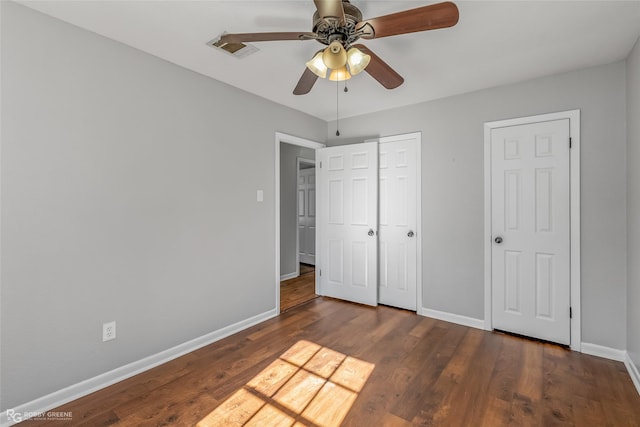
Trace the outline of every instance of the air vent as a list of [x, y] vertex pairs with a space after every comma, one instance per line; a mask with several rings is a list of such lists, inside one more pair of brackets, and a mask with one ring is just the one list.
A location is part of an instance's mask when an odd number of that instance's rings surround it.
[[225, 43], [220, 40], [221, 35], [206, 44], [214, 48], [225, 52], [237, 58], [243, 58], [258, 51], [259, 49], [253, 45], [242, 43]]

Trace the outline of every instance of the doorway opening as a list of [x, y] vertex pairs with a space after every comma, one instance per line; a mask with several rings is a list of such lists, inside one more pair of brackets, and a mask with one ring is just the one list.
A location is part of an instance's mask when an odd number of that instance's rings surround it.
[[275, 147], [276, 196], [275, 200], [276, 218], [276, 263], [276, 310], [281, 312], [317, 297], [317, 272], [315, 268], [315, 208], [316, 204], [315, 185], [315, 150], [326, 146], [314, 141], [276, 132]]

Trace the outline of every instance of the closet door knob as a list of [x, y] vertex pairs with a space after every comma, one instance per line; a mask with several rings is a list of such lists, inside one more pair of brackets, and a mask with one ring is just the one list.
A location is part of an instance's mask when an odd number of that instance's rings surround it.
[[411, 238], [412, 237], [415, 235], [413, 231], [409, 231], [407, 234], [407, 236]]

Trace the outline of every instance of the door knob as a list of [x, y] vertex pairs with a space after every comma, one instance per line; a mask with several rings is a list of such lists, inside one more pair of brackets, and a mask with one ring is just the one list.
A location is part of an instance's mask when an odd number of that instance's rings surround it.
[[408, 237], [412, 237], [414, 236], [414, 232], [413, 231], [409, 231], [407, 234]]
[[370, 229], [367, 234], [369, 235], [367, 236], [374, 236], [375, 233], [373, 229]]
[[503, 238], [500, 236], [499, 236], [494, 239], [495, 243], [500, 244], [503, 242]]

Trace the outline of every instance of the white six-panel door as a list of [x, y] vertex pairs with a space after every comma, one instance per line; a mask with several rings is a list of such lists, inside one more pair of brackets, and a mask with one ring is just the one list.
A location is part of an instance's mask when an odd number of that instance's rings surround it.
[[299, 249], [299, 256], [300, 262], [308, 264], [315, 265], [316, 213], [316, 188], [316, 169], [313, 167], [300, 170], [298, 176], [298, 227]]
[[378, 142], [360, 144], [325, 148], [317, 150], [316, 155], [318, 171], [317, 177], [318, 205], [317, 215], [318, 235], [319, 275], [319, 292], [323, 295], [370, 305], [377, 305], [377, 240], [376, 236], [378, 220], [377, 210], [378, 202]]
[[570, 220], [569, 119], [491, 129], [492, 252], [492, 320], [494, 328], [568, 345], [570, 340]]
[[379, 148], [379, 202], [379, 303], [415, 311], [417, 307], [417, 234], [417, 165], [419, 160], [417, 156], [417, 140], [415, 136], [409, 135], [395, 137], [381, 138]]

